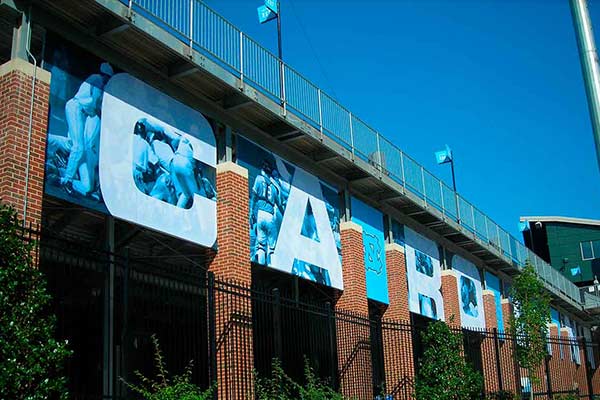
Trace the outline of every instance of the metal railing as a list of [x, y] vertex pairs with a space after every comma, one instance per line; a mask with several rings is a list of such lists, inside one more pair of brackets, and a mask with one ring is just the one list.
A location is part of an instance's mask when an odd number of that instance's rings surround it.
[[137, 12], [155, 21], [191, 48], [202, 53], [244, 82], [283, 106], [283, 113], [292, 113], [349, 151], [354, 159], [362, 159], [413, 194], [422, 207], [439, 210], [444, 220], [453, 221], [461, 226], [464, 232], [488, 247], [493, 248], [510, 263], [522, 269], [527, 259], [534, 265], [540, 277], [549, 289], [581, 307], [585, 304], [576, 285], [559, 273], [481, 211], [359, 118], [288, 65], [199, 0], [174, 0], [168, 3], [161, 0], [119, 0], [129, 7], [130, 12]]

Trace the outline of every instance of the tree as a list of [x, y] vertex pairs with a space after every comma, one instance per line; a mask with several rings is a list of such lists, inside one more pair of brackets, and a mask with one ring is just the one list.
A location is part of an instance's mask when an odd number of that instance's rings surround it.
[[422, 337], [425, 350], [415, 385], [415, 392], [417, 400], [471, 400], [480, 398], [483, 386], [482, 376], [466, 361], [460, 351], [463, 346], [461, 333], [453, 333], [446, 323], [438, 320], [429, 324], [428, 328], [422, 333]]
[[[516, 337], [516, 356], [520, 366], [527, 370], [531, 385], [540, 381], [536, 373], [547, 355], [547, 346], [548, 324], [550, 320], [550, 297], [531, 264], [527, 261], [526, 265], [513, 282], [513, 286], [510, 292], [514, 306], [514, 313], [511, 317], [510, 332]], [[530, 395], [533, 400], [533, 387]]]
[[5, 205], [0, 205], [0, 392], [3, 398], [36, 400], [54, 397], [67, 398], [66, 380], [62, 374], [64, 362], [70, 354], [66, 341], [59, 341], [54, 338], [55, 326], [55, 318], [49, 311], [51, 297], [47, 292], [44, 276], [33, 263], [32, 254], [34, 243], [25, 243], [20, 234], [20, 223], [15, 210]]

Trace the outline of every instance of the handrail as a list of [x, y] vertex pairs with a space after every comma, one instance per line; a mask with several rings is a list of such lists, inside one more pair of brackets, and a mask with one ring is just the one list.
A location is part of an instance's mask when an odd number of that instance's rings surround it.
[[583, 308], [585, 304], [577, 286], [553, 268], [487, 216], [397, 147], [282, 60], [241, 31], [223, 17], [200, 0], [174, 0], [179, 5], [167, 4], [162, 0], [119, 0], [129, 7], [130, 12], [138, 12], [155, 20], [185, 44], [209, 57], [247, 84], [282, 105], [284, 112], [292, 113], [351, 152], [353, 159], [359, 158], [376, 167], [380, 176], [385, 175], [415, 195], [424, 208], [433, 208], [442, 213], [443, 218], [459, 224], [467, 234], [499, 252], [506, 262], [522, 268], [528, 259], [533, 264], [541, 279], [550, 290]]

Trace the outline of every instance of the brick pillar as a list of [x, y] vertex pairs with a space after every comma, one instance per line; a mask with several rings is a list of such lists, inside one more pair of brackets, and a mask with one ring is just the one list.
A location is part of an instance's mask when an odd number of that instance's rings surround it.
[[572, 360], [571, 346], [570, 345], [569, 329], [565, 328], [560, 328], [560, 337], [564, 340], [563, 351], [564, 356], [562, 366], [564, 376], [565, 386], [564, 390], [574, 390], [578, 388], [578, 385], [575, 374], [577, 368], [577, 364]]
[[414, 380], [414, 366], [411, 331], [410, 326], [410, 314], [408, 306], [408, 287], [404, 247], [398, 244], [394, 243], [385, 245], [386, 257], [386, 265], [388, 282], [389, 304], [384, 315], [385, 321], [383, 330], [384, 361], [386, 376], [386, 390], [389, 394], [393, 392], [402, 394], [411, 391], [411, 384]]
[[579, 389], [581, 395], [589, 395], [589, 386], [587, 377], [588, 375], [588, 369], [585, 360], [586, 360], [585, 347], [585, 340], [579, 340], [579, 349], [580, 365], [577, 365], [575, 374]]
[[[240, 288], [251, 286], [250, 246], [248, 229], [249, 218], [248, 170], [232, 162], [217, 164], [216, 186], [217, 192], [217, 242], [218, 250], [209, 264], [209, 270], [215, 273], [217, 281], [235, 282]], [[243, 400], [252, 397], [254, 377], [253, 372], [254, 365], [253, 352], [252, 305], [248, 290], [229, 288], [235, 293], [226, 293], [217, 290], [215, 294], [217, 353], [217, 367], [218, 399]]]
[[[365, 399], [373, 399], [372, 364], [370, 346], [370, 328], [368, 323], [364, 324], [368, 319], [368, 302], [367, 297], [362, 226], [352, 222], [344, 222], [340, 225], [342, 252], [342, 266], [344, 289], [336, 303], [336, 312], [345, 313], [345, 317], [338, 316], [336, 320], [339, 376], [341, 393], [350, 398]], [[360, 319], [363, 324], [349, 323]]]
[[[460, 327], [461, 325], [460, 307], [457, 276], [453, 270], [443, 270], [441, 274], [442, 286], [442, 291], [444, 302], [444, 307], [445, 321], [453, 326]], [[452, 323], [449, 322], [452, 318]]]
[[[486, 392], [496, 392], [500, 390], [500, 384], [497, 370], [496, 349], [496, 345], [500, 345], [499, 340], [496, 344], [496, 337], [487, 334], [486, 337], [483, 341], [482, 346], [482, 353], [488, 356], [483, 359], [486, 364], [483, 366], [485, 389]], [[498, 327], [495, 303], [495, 292], [488, 290], [483, 290], [483, 304], [486, 330], [492, 331]]]
[[[520, 390], [520, 369], [516, 358], [515, 349], [515, 342], [513, 337], [509, 335], [508, 340], [503, 340], [500, 346], [501, 358], [501, 365], [504, 390], [516, 393]], [[510, 332], [511, 320], [511, 315], [513, 315], [513, 306], [508, 299], [502, 298], [501, 303], [505, 332]]]
[[562, 377], [563, 372], [561, 368], [562, 364], [560, 353], [560, 346], [558, 342], [559, 337], [558, 326], [551, 322], [548, 326], [550, 337], [550, 345], [552, 353], [550, 358], [549, 363], [551, 382], [552, 388], [554, 392], [564, 390], [564, 383]]
[[32, 78], [34, 74], [34, 66], [23, 59], [14, 59], [0, 66], [0, 201], [13, 205], [22, 219], [26, 208], [26, 222], [35, 225], [39, 224], [41, 220], [46, 142], [47, 119], [49, 104], [50, 80], [50, 72], [37, 68], [34, 94], [30, 148], [28, 182], [26, 190], [27, 168], [27, 151], [28, 147], [32, 88]]

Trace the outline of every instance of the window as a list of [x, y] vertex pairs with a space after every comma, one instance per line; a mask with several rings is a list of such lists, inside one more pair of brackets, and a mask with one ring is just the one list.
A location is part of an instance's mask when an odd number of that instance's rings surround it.
[[597, 258], [600, 258], [600, 239], [595, 241], [588, 241], [580, 242], [582, 260], [589, 260]]

